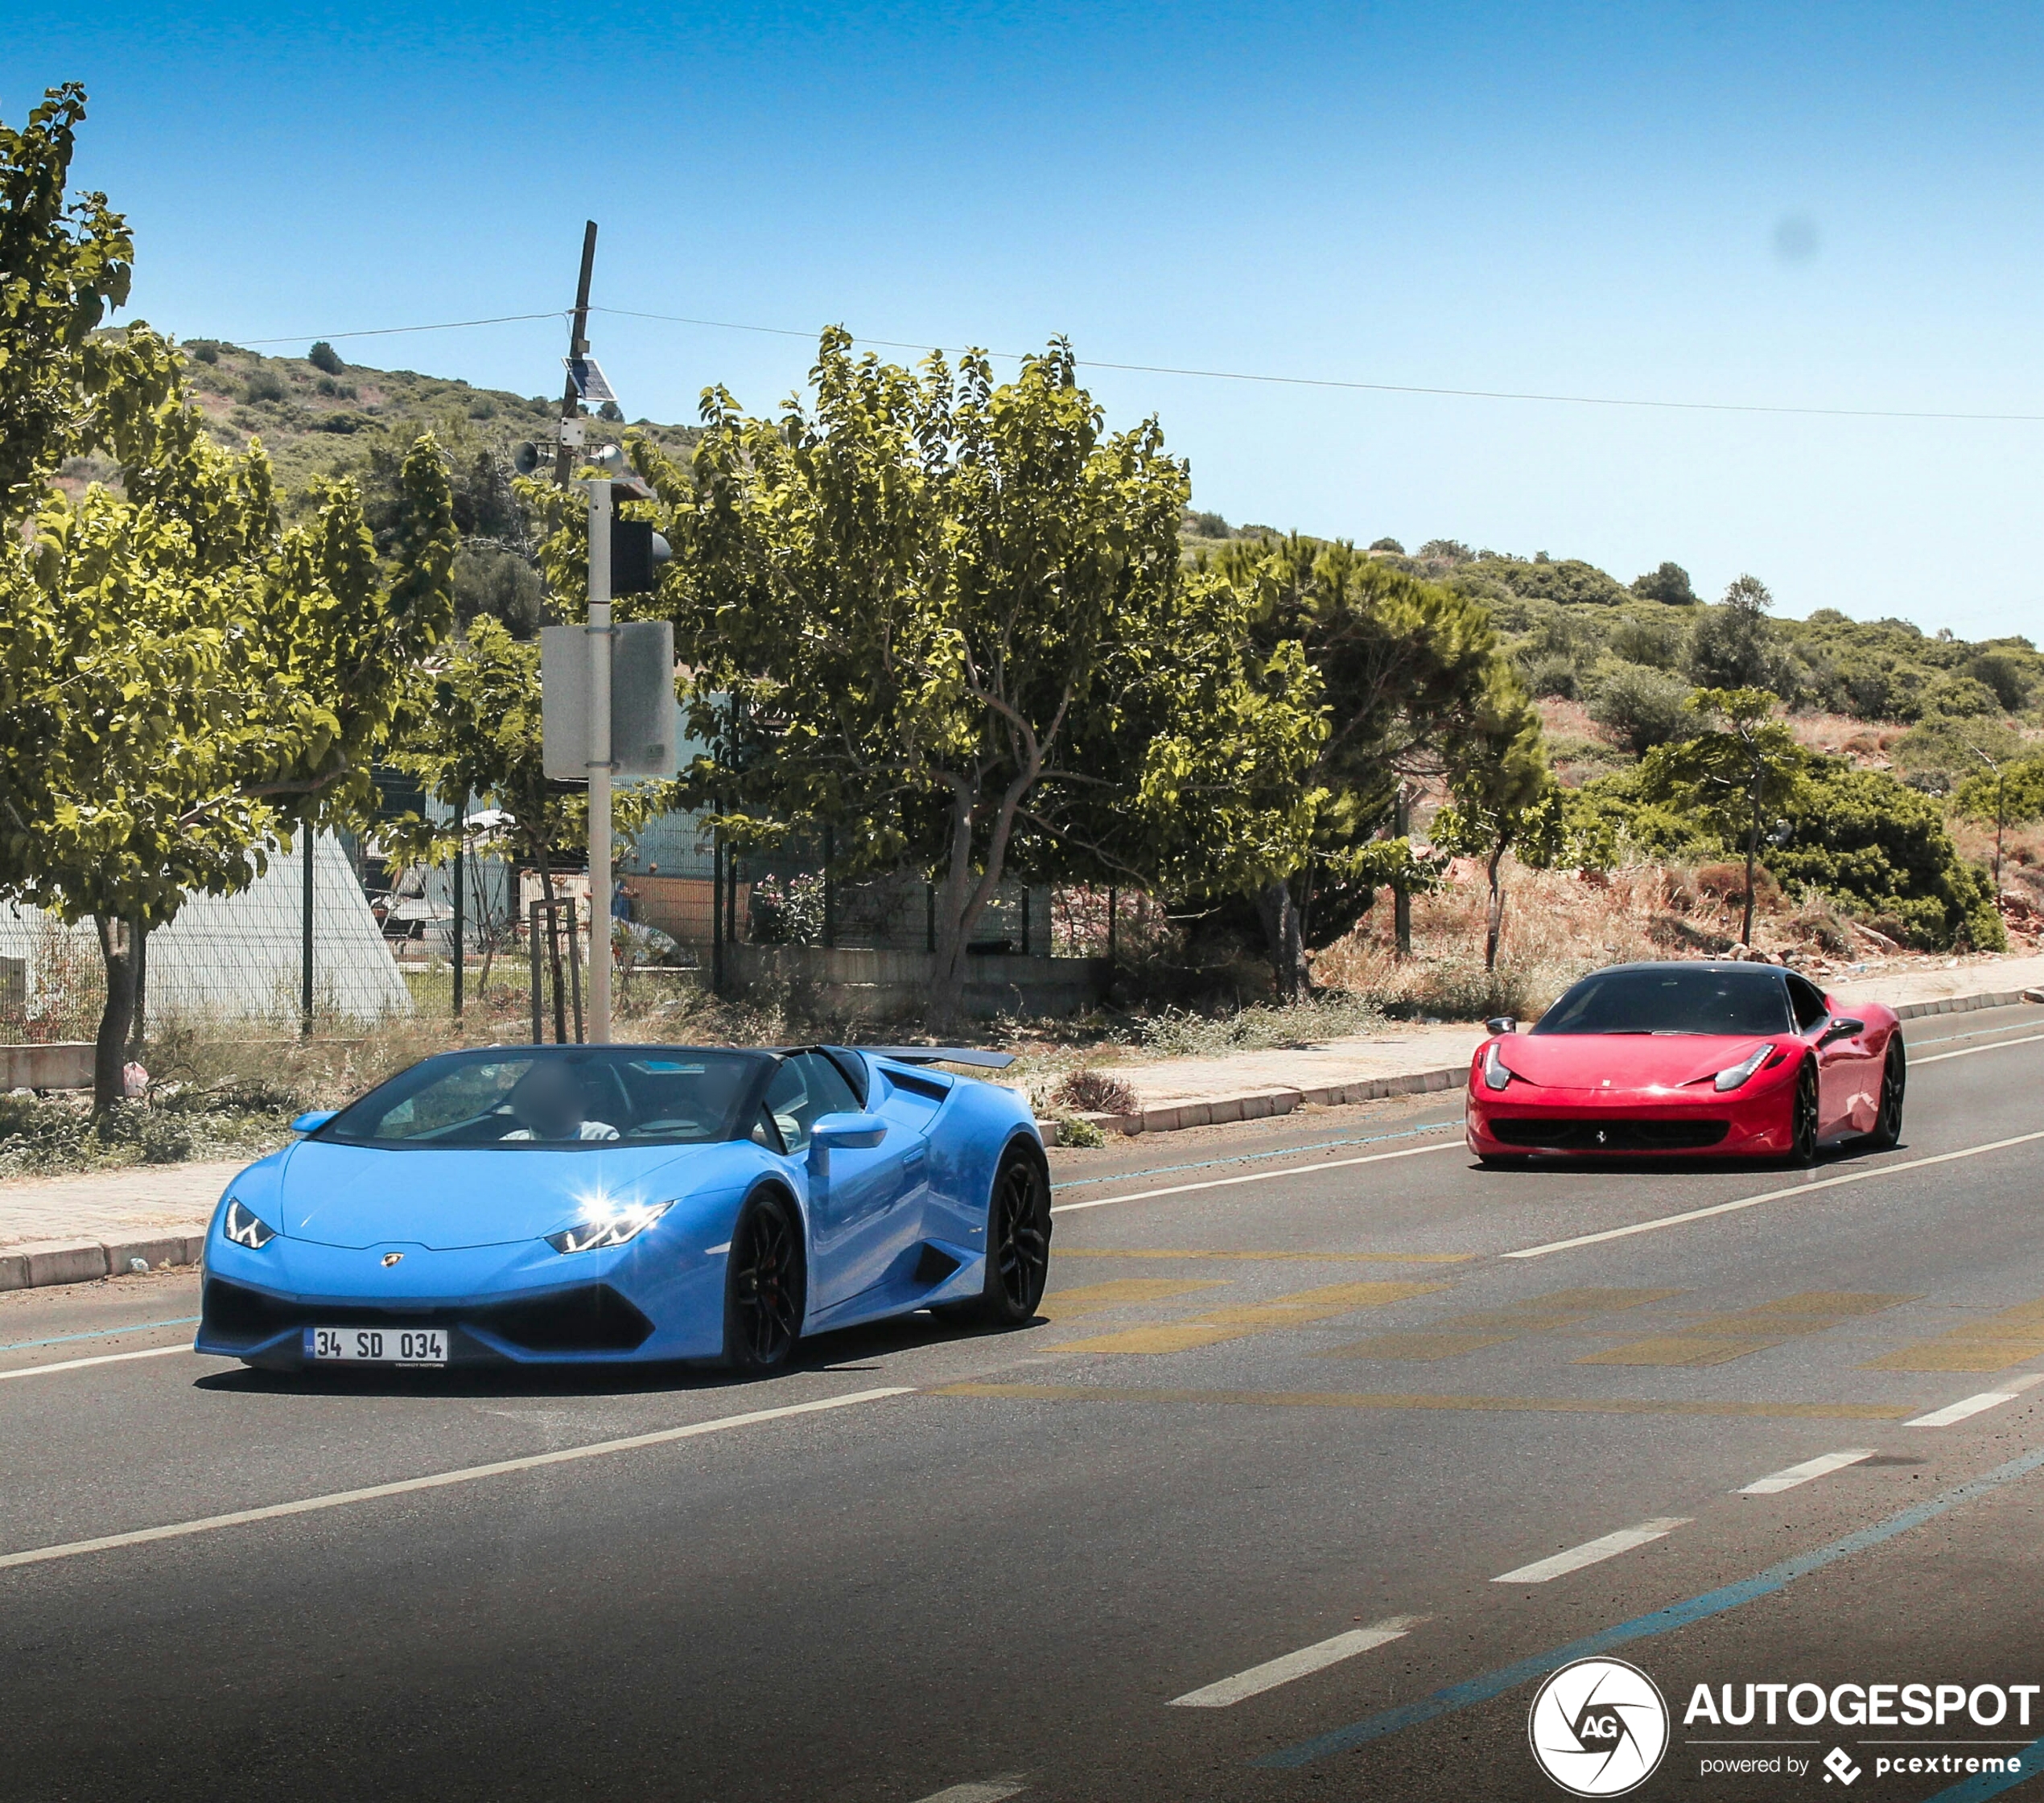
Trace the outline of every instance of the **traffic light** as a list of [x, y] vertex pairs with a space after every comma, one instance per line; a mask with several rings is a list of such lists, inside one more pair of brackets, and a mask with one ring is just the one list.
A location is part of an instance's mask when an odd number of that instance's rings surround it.
[[652, 592], [657, 588], [658, 569], [671, 558], [671, 549], [663, 536], [655, 531], [650, 521], [614, 518], [611, 524], [611, 594], [613, 598]]

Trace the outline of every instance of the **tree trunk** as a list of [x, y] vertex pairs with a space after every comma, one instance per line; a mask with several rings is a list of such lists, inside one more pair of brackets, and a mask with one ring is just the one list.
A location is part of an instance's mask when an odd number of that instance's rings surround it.
[[[1412, 956], [1411, 893], [1403, 884], [1393, 884], [1395, 940], [1396, 953], [1401, 958]], [[1395, 836], [1409, 840], [1411, 825], [1410, 796], [1408, 785], [1402, 780], [1397, 788], [1394, 825]]]
[[1301, 917], [1288, 880], [1280, 879], [1264, 883], [1256, 893], [1256, 906], [1265, 930], [1278, 1000], [1288, 1004], [1297, 1001], [1310, 990], [1310, 971], [1304, 956]]
[[1755, 901], [1754, 891], [1758, 840], [1760, 834], [1761, 795], [1760, 776], [1756, 773], [1751, 796], [1750, 821], [1745, 855], [1745, 891], [1741, 941], [1749, 949], [1752, 948]]
[[146, 1004], [148, 928], [139, 917], [133, 923], [132, 935], [134, 990], [132, 1019], [128, 1041], [128, 1057], [139, 1060], [146, 1050], [147, 1027]]
[[98, 914], [94, 919], [105, 969], [106, 996], [95, 1046], [93, 1111], [101, 1119], [126, 1097], [123, 1069], [135, 1006], [135, 964], [132, 932], [126, 920]]
[[1486, 973], [1494, 973], [1501, 941], [1503, 898], [1500, 873], [1505, 846], [1501, 843], [1494, 848], [1488, 860], [1489, 900], [1486, 928]]
[[933, 1031], [952, 1031], [963, 1015], [962, 999], [969, 935], [982, 910], [972, 907], [972, 795], [954, 790], [949, 852], [938, 899], [933, 965], [927, 1025]]

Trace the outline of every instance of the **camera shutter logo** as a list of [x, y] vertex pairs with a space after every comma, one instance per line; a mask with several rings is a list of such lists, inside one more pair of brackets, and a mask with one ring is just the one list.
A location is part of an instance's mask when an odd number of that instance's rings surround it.
[[1605, 1797], [1622, 1795], [1642, 1784], [1657, 1769], [1668, 1744], [1669, 1719], [1666, 1703], [1654, 1682], [1643, 1672], [1623, 1661], [1593, 1657], [1576, 1661], [1551, 1674], [1537, 1693], [1528, 1714], [1528, 1736], [1534, 1758], [1543, 1772], [1564, 1790], [1581, 1797]]

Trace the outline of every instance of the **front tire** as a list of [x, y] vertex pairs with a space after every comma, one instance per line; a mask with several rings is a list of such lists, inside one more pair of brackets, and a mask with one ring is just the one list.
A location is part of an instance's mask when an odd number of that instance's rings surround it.
[[1791, 1168], [1809, 1168], [1817, 1162], [1819, 1113], [1818, 1075], [1815, 1059], [1806, 1056], [1799, 1072], [1790, 1113], [1791, 1147], [1786, 1161]]
[[727, 1262], [724, 1323], [725, 1363], [734, 1370], [752, 1376], [766, 1375], [786, 1366], [801, 1336], [806, 1305], [806, 1271], [798, 1219], [786, 1198], [769, 1190], [748, 1202], [733, 1232]]
[[1891, 1036], [1885, 1057], [1876, 1123], [1866, 1137], [1866, 1143], [1871, 1150], [1884, 1151], [1894, 1148], [1901, 1141], [1906, 1080], [1906, 1057], [1903, 1043], [1898, 1033]]
[[942, 1319], [975, 1322], [995, 1328], [1017, 1328], [1032, 1319], [1046, 1286], [1051, 1227], [1049, 1179], [1041, 1161], [1021, 1146], [1013, 1146], [1004, 1154], [995, 1176], [988, 1210], [985, 1281], [981, 1296], [975, 1302], [945, 1306], [936, 1311]]

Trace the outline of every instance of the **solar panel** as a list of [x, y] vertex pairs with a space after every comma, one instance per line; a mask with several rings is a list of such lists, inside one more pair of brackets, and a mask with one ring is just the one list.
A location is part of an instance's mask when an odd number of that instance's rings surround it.
[[600, 366], [592, 357], [583, 356], [563, 359], [582, 401], [600, 405], [606, 401], [615, 401], [617, 398]]

